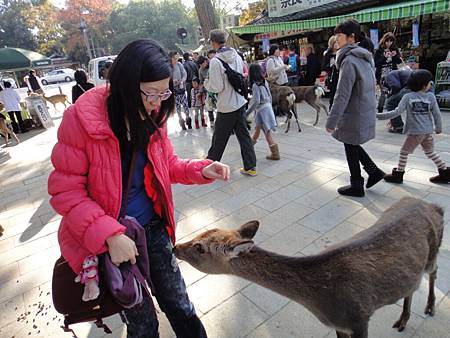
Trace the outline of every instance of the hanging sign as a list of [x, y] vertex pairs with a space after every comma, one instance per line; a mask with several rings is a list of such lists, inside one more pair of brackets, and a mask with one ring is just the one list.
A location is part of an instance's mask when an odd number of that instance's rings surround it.
[[371, 28], [370, 31], [370, 37], [375, 49], [378, 49], [379, 45], [379, 32], [377, 28]]
[[268, 5], [269, 17], [278, 17], [310, 9], [316, 7], [322, 6], [322, 5], [334, 2], [339, 2], [336, 0], [269, 0]]
[[419, 39], [419, 24], [417, 23], [413, 23], [412, 27], [412, 31], [413, 35], [412, 42], [413, 47], [418, 47], [420, 42]]
[[263, 38], [262, 43], [262, 51], [264, 52], [268, 52], [270, 48], [270, 43], [269, 38]]

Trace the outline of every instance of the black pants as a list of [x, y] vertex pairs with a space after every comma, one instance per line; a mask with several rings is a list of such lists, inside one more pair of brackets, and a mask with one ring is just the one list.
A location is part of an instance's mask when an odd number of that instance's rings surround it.
[[191, 94], [192, 86], [192, 82], [188, 82], [190, 81], [186, 82], [186, 87], [188, 103], [188, 107], [191, 108], [192, 100]]
[[[19, 111], [10, 111], [12, 112], [8, 112], [8, 114], [10, 118], [14, 133], [19, 133], [19, 127], [21, 132], [25, 131], [24, 123], [21, 116], [21, 112]], [[16, 120], [17, 117], [17, 122]]]
[[211, 146], [208, 152], [207, 158], [216, 161], [220, 161], [232, 131], [235, 133], [241, 149], [241, 154], [243, 161], [245, 171], [256, 167], [256, 156], [249, 132], [247, 128], [245, 112], [245, 106], [244, 106], [234, 112], [226, 113], [217, 112], [213, 137]]
[[359, 145], [344, 144], [347, 161], [349, 168], [351, 177], [356, 179], [362, 177], [361, 172], [360, 163], [367, 168], [371, 168], [376, 167], [375, 163], [372, 160], [362, 147]]

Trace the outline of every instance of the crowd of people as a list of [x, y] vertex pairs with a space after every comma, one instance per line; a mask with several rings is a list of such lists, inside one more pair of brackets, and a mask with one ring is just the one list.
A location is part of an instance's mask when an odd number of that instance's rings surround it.
[[[108, 72], [109, 86], [88, 88], [84, 72], [78, 72], [74, 103], [65, 111], [58, 133], [58, 140], [52, 152], [53, 170], [49, 177], [48, 186], [51, 205], [62, 217], [59, 233], [61, 253], [75, 273], [79, 273], [86, 258], [108, 252], [113, 263], [136, 262], [137, 250], [135, 243], [127, 236], [118, 215], [130, 216], [145, 229], [152, 290], [161, 309], [166, 315], [177, 337], [207, 337], [206, 331], [188, 296], [185, 283], [172, 251], [175, 240], [175, 220], [171, 184], [208, 184], [217, 179], [226, 180], [230, 179], [230, 167], [220, 162], [231, 135], [235, 134], [240, 147], [243, 165], [239, 172], [249, 176], [257, 176], [257, 161], [254, 145], [263, 131], [270, 152], [268, 160], [280, 160], [280, 150], [272, 132], [277, 127], [268, 80], [282, 86], [303, 84], [298, 55], [292, 47], [286, 60], [281, 59], [278, 45], [271, 45], [267, 62], [247, 65], [238, 51], [226, 45], [226, 33], [222, 30], [211, 30], [209, 40], [213, 49], [204, 56], [185, 53], [182, 57], [175, 51], [168, 53], [154, 40], [144, 39], [131, 42], [119, 54]], [[332, 97], [330, 113], [325, 128], [337, 140], [343, 143], [350, 173], [350, 184], [338, 189], [340, 195], [363, 197], [366, 190], [384, 179], [393, 183], [402, 183], [408, 156], [419, 144], [438, 169], [438, 175], [429, 179], [435, 183], [450, 183], [450, 170], [434, 150], [433, 133], [442, 133], [441, 116], [434, 96], [430, 91], [432, 76], [428, 71], [420, 70], [403, 73], [398, 69], [400, 55], [389, 34], [384, 39], [379, 61], [375, 59], [371, 42], [363, 33], [358, 22], [348, 19], [337, 26], [324, 57]], [[394, 119], [405, 111], [407, 116], [402, 130], [407, 136], [400, 152], [399, 164], [388, 176], [380, 169], [363, 148], [365, 143], [375, 138], [376, 119]], [[182, 159], [175, 155], [167, 133], [166, 122], [175, 107], [181, 129], [207, 127], [206, 110], [213, 135], [206, 159]], [[158, 318], [151, 298], [145, 295], [142, 303], [125, 311], [128, 337], [158, 337]], [[321, 67], [318, 59], [311, 48], [308, 53], [311, 74], [304, 77], [306, 85], [314, 85]], [[377, 112], [376, 83], [387, 88], [386, 102], [390, 112]], [[251, 136], [247, 123], [247, 115], [255, 112], [255, 128]], [[241, 86], [250, 87], [252, 95], [249, 101]], [[361, 163], [368, 176], [366, 186], [361, 173]]]

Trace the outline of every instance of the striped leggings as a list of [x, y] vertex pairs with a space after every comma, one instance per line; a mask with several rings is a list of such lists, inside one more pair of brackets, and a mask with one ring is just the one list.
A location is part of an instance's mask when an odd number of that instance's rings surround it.
[[400, 151], [399, 161], [397, 169], [400, 171], [404, 171], [407, 163], [407, 158], [409, 154], [412, 154], [419, 144], [421, 145], [424, 152], [426, 156], [434, 162], [439, 169], [446, 169], [446, 164], [434, 150], [434, 142], [432, 134], [425, 134], [423, 135], [408, 135]]

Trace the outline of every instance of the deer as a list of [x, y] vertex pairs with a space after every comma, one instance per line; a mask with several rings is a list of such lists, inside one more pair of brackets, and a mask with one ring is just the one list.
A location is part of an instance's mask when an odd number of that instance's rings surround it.
[[315, 121], [313, 125], [315, 126], [318, 124], [320, 112], [320, 109], [323, 109], [328, 116], [328, 111], [326, 106], [320, 101], [320, 98], [325, 95], [325, 90], [320, 86], [316, 85], [314, 86], [296, 86], [290, 87], [294, 92], [296, 99], [295, 103], [300, 103], [304, 101], [316, 110], [316, 117]]
[[369, 321], [374, 312], [385, 305], [393, 304], [403, 298], [403, 310], [400, 317], [392, 326], [403, 332], [410, 317], [412, 295], [419, 286], [424, 272], [429, 274], [429, 291], [425, 314], [433, 316], [435, 312], [435, 301], [434, 286], [437, 275], [437, 256], [443, 235], [443, 219], [444, 211], [441, 207], [415, 198], [405, 197], [386, 210], [375, 224], [343, 242], [330, 247], [315, 255], [301, 257], [295, 256], [291, 257], [264, 250], [254, 244], [253, 239], [259, 227], [258, 221], [250, 221], [234, 230], [213, 229], [200, 234], [189, 242], [177, 244], [172, 251], [176, 257], [187, 262], [202, 272], [210, 274], [232, 274], [258, 284], [301, 304], [312, 313], [325, 325], [336, 330], [337, 338], [367, 338]]
[[56, 109], [56, 105], [57, 103], [61, 103], [64, 105], [65, 109], [69, 104], [67, 95], [63, 94], [62, 91], [61, 87], [59, 87], [59, 90], [60, 94], [56, 94], [51, 96], [46, 96], [44, 92], [44, 94], [42, 94], [42, 96], [45, 100], [49, 102], [53, 105], [55, 110], [58, 110]]
[[296, 97], [294, 91], [290, 87], [284, 86], [280, 86], [272, 82], [268, 81], [270, 90], [272, 97], [272, 105], [274, 112], [281, 112], [287, 117], [286, 121], [287, 125], [285, 133], [288, 133], [290, 126], [292, 116], [294, 116], [298, 127], [298, 131], [301, 132], [301, 128], [299, 124], [298, 117], [295, 105]]

